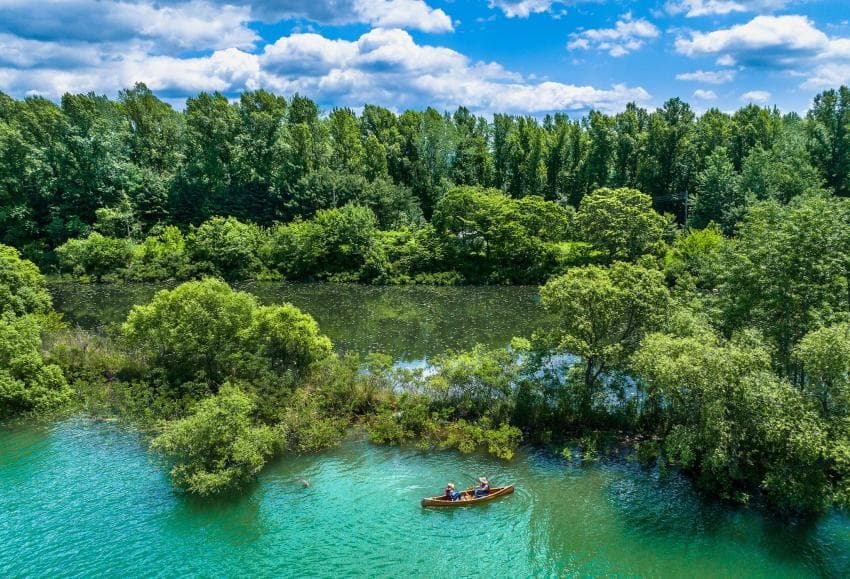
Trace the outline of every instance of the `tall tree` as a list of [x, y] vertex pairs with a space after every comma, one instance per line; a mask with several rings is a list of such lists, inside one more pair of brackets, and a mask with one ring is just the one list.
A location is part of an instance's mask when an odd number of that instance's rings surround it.
[[813, 162], [830, 188], [837, 194], [843, 196], [850, 196], [850, 88], [843, 86], [837, 90], [828, 90], [816, 96], [812, 107], [807, 116], [807, 124], [810, 150]]

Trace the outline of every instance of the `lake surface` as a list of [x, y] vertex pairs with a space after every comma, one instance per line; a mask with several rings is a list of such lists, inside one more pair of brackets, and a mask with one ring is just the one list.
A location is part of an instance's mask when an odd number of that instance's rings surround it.
[[[624, 460], [614, 459], [583, 466], [541, 451], [525, 451], [508, 463], [481, 456], [444, 452], [422, 454], [412, 449], [374, 446], [355, 438], [322, 455], [280, 459], [265, 469], [257, 482], [240, 497], [205, 502], [172, 490], [165, 467], [147, 451], [137, 435], [118, 426], [76, 419], [48, 427], [0, 427], [0, 576], [283, 576], [306, 577], [533, 577], [601, 575], [687, 577], [843, 577], [850, 568], [850, 521], [836, 514], [813, 523], [790, 526], [750, 510], [731, 508], [699, 497], [684, 478], [673, 473], [664, 477]], [[515, 494], [485, 505], [448, 510], [421, 509], [419, 501], [423, 495], [436, 494], [449, 478], [464, 485], [480, 474], [487, 474], [494, 483], [513, 482], [518, 486]], [[312, 486], [303, 489], [300, 479], [308, 479]]]
[[[319, 455], [281, 458], [267, 467], [256, 482], [238, 497], [205, 501], [174, 491], [168, 480], [167, 465], [149, 452], [137, 433], [116, 425], [79, 418], [52, 425], [0, 424], [0, 576], [145, 576], [456, 577], [647, 576], [682, 577], [846, 577], [850, 568], [850, 519], [838, 513], [793, 525], [754, 509], [737, 508], [701, 497], [685, 477], [673, 472], [663, 476], [618, 456], [583, 465], [541, 450], [523, 449], [512, 462], [452, 452], [420, 453], [410, 448], [376, 447], [354, 436], [339, 447]], [[243, 287], [267, 303], [290, 301], [313, 315], [340, 350], [388, 352], [399, 361], [422, 359], [481, 342], [497, 347], [546, 323], [533, 288], [378, 288], [357, 286], [252, 284]], [[85, 286], [52, 286], [57, 307], [72, 321], [88, 328], [121, 322], [133, 303], [146, 302], [161, 285]], [[448, 479], [464, 485], [483, 473], [495, 483], [515, 482], [517, 493], [487, 505], [443, 511], [421, 509], [419, 501], [423, 495], [438, 494]]]
[[[537, 329], [546, 325], [546, 317], [540, 304], [536, 287], [498, 286], [472, 287], [391, 287], [336, 284], [286, 284], [265, 282], [234, 285], [239, 289], [252, 293], [262, 302], [268, 304], [290, 302], [314, 317], [323, 332], [329, 336], [339, 351], [384, 352], [399, 360], [413, 361], [444, 353], [448, 350], [469, 348], [479, 342], [494, 347], [505, 347], [513, 336], [529, 337]], [[56, 309], [64, 313], [67, 320], [88, 329], [123, 322], [133, 305], [148, 302], [164, 284], [139, 284], [91, 285], [62, 283], [50, 285]]]

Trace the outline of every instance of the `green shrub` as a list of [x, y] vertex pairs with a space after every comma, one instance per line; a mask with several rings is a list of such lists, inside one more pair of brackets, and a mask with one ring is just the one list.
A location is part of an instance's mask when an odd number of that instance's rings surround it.
[[0, 317], [0, 417], [13, 415], [24, 412], [49, 410], [61, 406], [69, 401], [71, 391], [59, 366], [45, 362], [40, 352], [41, 342], [41, 328], [33, 315], [16, 318], [7, 315]]
[[220, 493], [237, 487], [251, 480], [263, 467], [268, 457], [272, 455], [276, 441], [275, 431], [267, 426], [257, 425], [252, 418], [254, 400], [235, 386], [224, 385], [218, 394], [199, 402], [191, 415], [183, 419], [166, 424], [162, 433], [153, 440], [152, 448], [161, 451], [176, 462], [170, 473], [176, 485], [192, 493], [204, 496]]
[[8, 314], [18, 316], [35, 313], [44, 314], [51, 310], [51, 299], [46, 287], [45, 281], [39, 270], [32, 262], [22, 259], [16, 249], [0, 244], [0, 315]]

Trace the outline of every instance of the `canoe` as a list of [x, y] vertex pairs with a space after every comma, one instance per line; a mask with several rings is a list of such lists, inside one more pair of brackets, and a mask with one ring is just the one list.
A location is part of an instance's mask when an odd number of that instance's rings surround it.
[[452, 507], [469, 506], [491, 501], [503, 496], [510, 494], [514, 491], [514, 485], [500, 487], [492, 487], [489, 494], [485, 496], [477, 498], [474, 497], [474, 491], [470, 490], [466, 490], [461, 493], [461, 498], [456, 501], [450, 501], [443, 496], [429, 497], [423, 498], [421, 502], [422, 507]]

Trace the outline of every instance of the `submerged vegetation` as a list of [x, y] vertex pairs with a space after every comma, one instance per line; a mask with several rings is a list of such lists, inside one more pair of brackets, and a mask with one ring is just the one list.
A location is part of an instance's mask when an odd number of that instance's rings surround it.
[[[0, 412], [4, 416], [69, 407], [130, 420], [149, 433], [152, 446], [173, 460], [173, 482], [202, 496], [244, 485], [276, 454], [315, 451], [336, 444], [351, 425], [362, 427], [374, 442], [484, 451], [509, 460], [520, 441], [560, 444], [579, 438], [583, 456], [590, 459], [607, 432], [639, 439], [637, 458], [680, 467], [716, 496], [737, 501], [763, 500], [785, 512], [806, 513], [850, 505], [850, 201], [850, 90], [821, 93], [806, 118], [749, 106], [731, 115], [710, 110], [699, 118], [675, 98], [653, 113], [632, 107], [613, 117], [594, 113], [578, 123], [560, 115], [543, 121], [497, 115], [491, 124], [461, 109], [454, 114], [392, 112], [368, 106], [359, 117], [342, 108], [323, 118], [309, 99], [248, 92], [234, 105], [220, 95], [199, 94], [178, 114], [139, 85], [114, 102], [90, 95], [67, 95], [59, 107], [39, 99], [0, 99], [1, 166], [3, 238], [44, 267], [93, 280], [190, 280], [134, 307], [121, 326], [93, 334], [66, 327], [52, 309], [40, 270], [11, 247], [0, 246]], [[337, 353], [311, 317], [291, 305], [266, 306], [223, 282], [247, 278], [402, 283], [536, 283], [552, 326], [513, 340], [509, 347], [446, 353], [418, 371], [398, 367], [378, 353], [363, 358]]]

